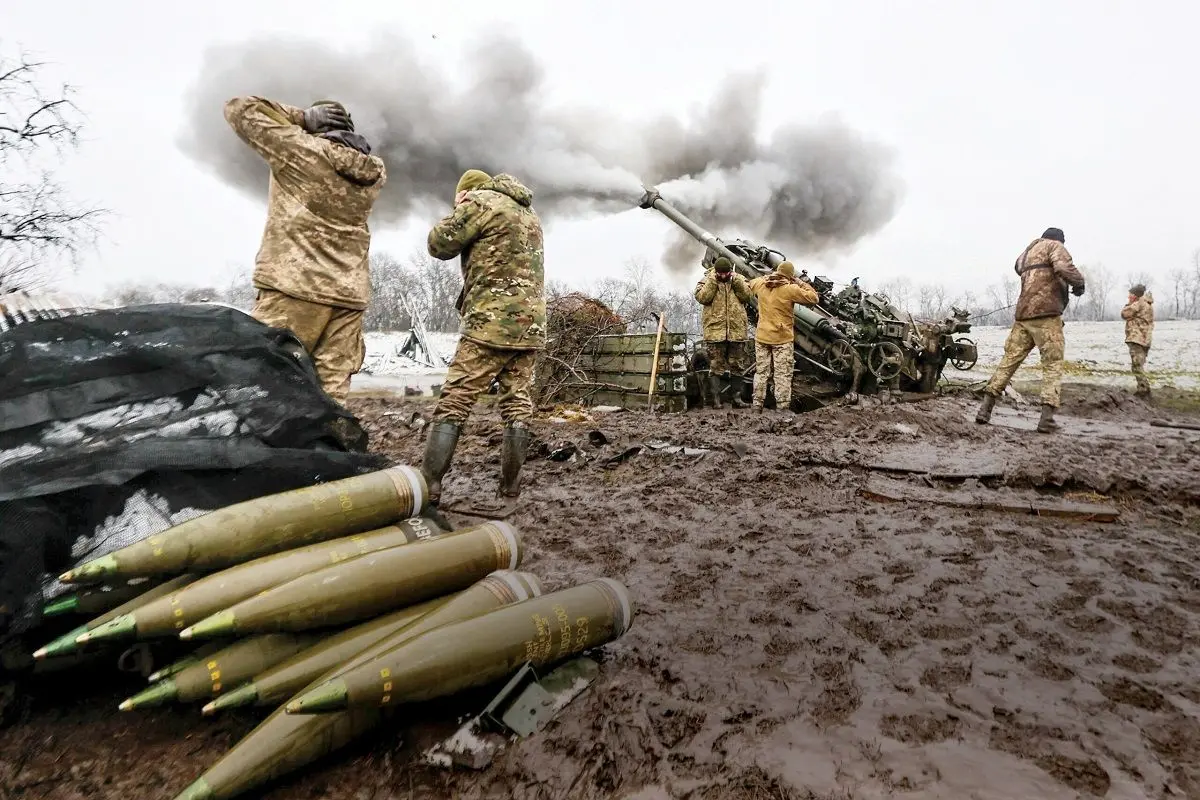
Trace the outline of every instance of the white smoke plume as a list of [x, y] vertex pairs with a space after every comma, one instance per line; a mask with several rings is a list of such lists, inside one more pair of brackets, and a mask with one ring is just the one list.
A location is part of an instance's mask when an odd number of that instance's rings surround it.
[[[832, 120], [780, 129], [765, 142], [757, 139], [764, 76], [760, 73], [729, 76], [703, 114], [686, 122], [668, 117], [639, 121], [621, 120], [600, 109], [551, 107], [545, 102], [544, 69], [519, 40], [495, 37], [458, 62], [470, 77], [464, 86], [451, 81], [447, 68], [422, 59], [409, 40], [387, 35], [367, 48], [340, 52], [315, 41], [269, 37], [209, 48], [188, 102], [188, 118], [178, 140], [184, 152], [233, 187], [260, 198], [265, 192], [266, 166], [227, 128], [222, 113], [224, 102], [235, 95], [254, 94], [301, 106], [326, 97], [342, 101], [387, 167], [389, 179], [374, 212], [382, 224], [401, 222], [414, 215], [439, 216], [446, 211], [458, 178], [468, 167], [513, 174], [534, 190], [535, 206], [546, 220], [628, 210], [638, 201], [642, 185], [657, 184], [664, 197], [717, 235], [758, 240], [794, 256], [841, 249], [880, 229], [893, 217], [902, 193], [890, 151]], [[663, 257], [672, 269], [691, 269], [700, 254], [699, 246], [681, 235]]]

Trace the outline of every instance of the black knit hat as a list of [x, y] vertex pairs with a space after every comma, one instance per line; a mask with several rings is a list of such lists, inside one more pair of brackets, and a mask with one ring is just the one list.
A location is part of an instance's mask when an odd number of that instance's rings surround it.
[[1140, 283], [1134, 285], [1129, 289], [1129, 293], [1134, 296], [1139, 298], [1143, 297], [1146, 291], [1146, 286]]
[[1061, 228], [1051, 227], [1045, 230], [1041, 237], [1041, 238], [1054, 240], [1065, 244], [1065, 236]]

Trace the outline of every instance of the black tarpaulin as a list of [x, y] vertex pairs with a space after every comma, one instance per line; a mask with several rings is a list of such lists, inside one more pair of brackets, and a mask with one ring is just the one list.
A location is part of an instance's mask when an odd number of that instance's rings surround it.
[[321, 390], [310, 361], [291, 332], [265, 326], [237, 309], [214, 305], [159, 304], [98, 311], [25, 323], [0, 333], [0, 639], [36, 624], [42, 599], [63, 589], [47, 577], [205, 512], [256, 497], [362, 473], [385, 466], [384, 459], [366, 453], [366, 435], [356, 419]]

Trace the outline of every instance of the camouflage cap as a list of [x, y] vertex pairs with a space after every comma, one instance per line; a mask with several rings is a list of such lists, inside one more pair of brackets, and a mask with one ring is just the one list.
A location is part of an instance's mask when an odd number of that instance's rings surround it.
[[1129, 293], [1136, 297], [1140, 298], [1143, 297], [1146, 291], [1146, 285], [1139, 283], [1129, 287]]
[[782, 261], [775, 270], [780, 274], [790, 278], [795, 278], [795, 268], [791, 261]]
[[464, 191], [471, 191], [478, 188], [492, 179], [487, 173], [477, 169], [468, 169], [460, 178], [456, 186], [455, 194]]
[[732, 264], [728, 258], [720, 257], [716, 259], [714, 266], [715, 270], [723, 273], [732, 271]]

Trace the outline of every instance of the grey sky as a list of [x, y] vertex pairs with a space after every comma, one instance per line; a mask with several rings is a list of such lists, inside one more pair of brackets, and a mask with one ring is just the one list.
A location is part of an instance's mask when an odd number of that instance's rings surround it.
[[[998, 281], [1026, 242], [1048, 225], [1062, 227], [1078, 264], [1102, 263], [1118, 275], [1144, 271], [1159, 277], [1186, 265], [1199, 240], [1200, 113], [1194, 99], [1200, 56], [1193, 43], [1200, 12], [1184, 3], [1080, 0], [977, 2], [865, 0], [822, 3], [631, 1], [595, 3], [510, 2], [411, 3], [220, 0], [198, 3], [7, 2], [0, 47], [21, 47], [57, 64], [52, 76], [79, 86], [79, 102], [89, 116], [88, 142], [62, 173], [74, 193], [116, 211], [99, 253], [84, 262], [76, 288], [88, 291], [126, 279], [217, 283], [228, 270], [253, 263], [265, 207], [225, 186], [176, 149], [186, 96], [207, 45], [271, 32], [326, 37], [333, 47], [351, 47], [386, 29], [409, 37], [448, 68], [471, 57], [470, 45], [499, 30], [516, 32], [546, 65], [552, 100], [611, 109], [635, 120], [664, 112], [681, 115], [711, 97], [714, 86], [729, 69], [767, 65], [770, 78], [762, 132], [834, 112], [852, 128], [895, 149], [906, 189], [898, 213], [888, 225], [852, 250], [802, 264], [834, 276], [878, 282], [897, 275], [964, 288]], [[633, 210], [613, 217], [555, 224], [548, 229], [547, 277], [579, 282], [618, 272], [630, 257], [657, 261], [671, 228], [654, 212]], [[406, 227], [376, 227], [375, 248], [402, 256], [422, 244], [429, 220], [416, 220]]]

